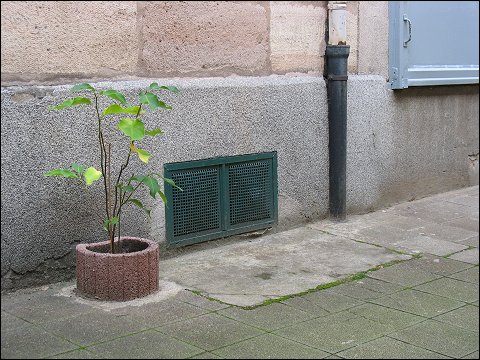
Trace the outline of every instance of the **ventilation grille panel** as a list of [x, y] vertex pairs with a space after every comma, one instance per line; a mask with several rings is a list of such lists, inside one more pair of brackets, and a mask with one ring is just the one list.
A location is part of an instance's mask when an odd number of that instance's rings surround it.
[[167, 198], [166, 211], [166, 233], [167, 243], [171, 248], [219, 238], [269, 227], [277, 223], [278, 216], [277, 203], [277, 161], [276, 152], [223, 157], [167, 164], [164, 165], [164, 176], [173, 180], [183, 191], [165, 182], [165, 194]]

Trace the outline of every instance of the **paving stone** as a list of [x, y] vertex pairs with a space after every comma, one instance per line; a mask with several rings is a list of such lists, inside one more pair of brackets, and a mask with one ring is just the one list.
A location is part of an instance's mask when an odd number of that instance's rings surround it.
[[348, 312], [343, 312], [324, 317], [315, 319], [289, 327], [278, 330], [273, 333], [291, 340], [297, 341], [309, 346], [332, 353], [338, 352], [357, 345], [385, 334], [389, 331], [388, 326], [370, 320]]
[[326, 316], [330, 314], [329, 312], [324, 309], [318, 304], [314, 302], [306, 300], [302, 295], [298, 297], [294, 297], [283, 301], [281, 303], [303, 311], [316, 316]]
[[324, 358], [330, 354], [304, 345], [272, 334], [266, 334], [235, 344], [213, 351], [213, 353], [218, 355], [222, 358], [253, 359], [265, 359], [269, 358], [274, 359], [299, 359], [297, 358], [319, 359]]
[[149, 330], [96, 345], [87, 348], [94, 353], [105, 358], [115, 358], [130, 359], [139, 358], [148, 359], [184, 358], [205, 352], [203, 350], [170, 337], [154, 330]]
[[361, 300], [368, 300], [378, 298], [384, 296], [384, 293], [372, 290], [366, 287], [363, 283], [357, 282], [351, 282], [353, 283], [343, 284], [335, 287], [330, 290], [335, 293], [346, 296]]
[[438, 316], [432, 319], [442, 322], [445, 322], [465, 329], [467, 330], [479, 332], [479, 307], [471, 305], [468, 305]]
[[410, 232], [396, 228], [383, 225], [376, 225], [376, 226], [358, 230], [358, 237], [355, 238], [355, 240], [360, 240], [368, 243], [373, 244], [387, 248], [394, 248], [398, 247], [399, 243], [408, 240], [412, 235]]
[[474, 196], [465, 194], [462, 194], [457, 196], [449, 197], [446, 201], [453, 203], [462, 205], [470, 207], [477, 211], [478, 211], [479, 205], [478, 200], [478, 196]]
[[133, 320], [128, 315], [122, 316], [113, 314], [98, 310], [98, 311], [82, 314], [68, 318], [60, 319], [54, 319], [41, 325], [48, 331], [80, 345], [86, 345], [108, 340], [116, 337], [133, 333], [143, 330], [147, 327]]
[[465, 330], [456, 326], [431, 320], [426, 321], [395, 333], [389, 334], [389, 336], [404, 342], [449, 356], [457, 358], [465, 356], [477, 350], [478, 350], [478, 333]]
[[359, 305], [363, 303], [362, 301], [338, 294], [332, 291], [332, 288], [327, 290], [322, 290], [304, 295], [303, 298], [314, 303], [327, 311], [332, 313], [342, 311], [355, 306]]
[[464, 357], [461, 358], [463, 359], [474, 359], [478, 360], [479, 358], [479, 352], [478, 350]]
[[425, 317], [432, 317], [449, 311], [464, 305], [464, 303], [454, 300], [414, 290], [406, 290], [378, 299], [371, 300], [373, 303], [417, 315]]
[[478, 248], [479, 246], [479, 237], [478, 235], [467, 239], [460, 242], [458, 243], [472, 247], [474, 247]]
[[119, 316], [124, 315], [128, 315], [132, 320], [137, 321], [151, 328], [160, 326], [172, 322], [194, 317], [202, 315], [210, 311], [190, 304], [178, 301], [167, 301], [169, 302], [162, 301], [162, 302], [146, 304], [141, 306], [132, 306], [126, 307], [112, 311], [112, 313]]
[[366, 359], [426, 359], [449, 358], [448, 356], [444, 356], [397, 340], [387, 337], [382, 337], [341, 352], [337, 354], [347, 359], [357, 359], [361, 358]]
[[205, 350], [212, 350], [238, 342], [264, 333], [263, 331], [224, 317], [216, 314], [207, 314], [202, 316], [177, 322], [158, 328], [157, 330]]
[[78, 348], [78, 346], [51, 334], [40, 328], [32, 326], [22, 327], [10, 330], [4, 330], [2, 325], [1, 340], [1, 359], [14, 358], [25, 359], [46, 357]]
[[464, 229], [466, 230], [473, 231], [478, 233], [479, 231], [479, 224], [478, 219], [477, 219], [470, 217], [463, 217], [456, 219], [452, 220], [445, 223], [446, 225]]
[[439, 201], [435, 199], [428, 199], [427, 202], [418, 204], [410, 203], [407, 205], [399, 206], [393, 212], [400, 215], [413, 217], [432, 222], [441, 223], [462, 217], [469, 216], [472, 211], [470, 207], [449, 202]]
[[35, 293], [28, 297], [20, 296], [19, 298], [12, 301], [5, 299], [6, 304], [3, 309], [13, 315], [32, 323], [39, 324], [49, 321], [53, 318], [57, 319], [62, 318], [66, 318], [77, 315], [81, 313], [87, 313], [95, 310], [93, 308], [84, 304], [78, 303], [67, 297], [59, 296], [53, 296], [43, 293]]
[[231, 306], [217, 301], [210, 300], [202, 296], [192, 293], [193, 292], [183, 290], [178, 293], [175, 297], [176, 300], [182, 301], [201, 308], [204, 309], [213, 311], [223, 309]]
[[480, 267], [476, 266], [466, 270], [449, 275], [450, 278], [454, 278], [455, 279], [473, 283], [478, 285], [479, 281], [479, 268]]
[[443, 240], [453, 242], [459, 242], [467, 239], [477, 235], [478, 237], [478, 231], [473, 231], [467, 230], [462, 228], [449, 225], [447, 223], [439, 224], [433, 223], [429, 224], [409, 231], [412, 235], [417, 236], [421, 235], [435, 239]]
[[428, 226], [435, 225], [433, 222], [411, 217], [408, 217], [400, 215], [390, 214], [390, 218], [382, 221], [382, 225], [384, 225], [395, 228], [403, 230], [410, 230]]
[[394, 266], [398, 269], [405, 268], [412, 269], [416, 271], [419, 270], [427, 272], [438, 275], [445, 276], [464, 270], [469, 269], [473, 265], [462, 262], [446, 258], [433, 256], [429, 255], [424, 255], [419, 259], [415, 259], [403, 262], [400, 264]]
[[200, 354], [192, 357], [189, 358], [191, 359], [220, 359], [220, 357], [210, 352], [204, 352]]
[[218, 311], [217, 313], [228, 317], [249, 325], [269, 331], [277, 329], [310, 319], [315, 317], [311, 314], [280, 303], [275, 303], [266, 306], [262, 306], [252, 310], [245, 310], [235, 307], [231, 307], [227, 309]]
[[426, 320], [422, 317], [404, 312], [384, 307], [379, 305], [373, 304], [365, 304], [348, 310], [348, 311], [356, 315], [366, 318], [370, 320], [375, 321], [387, 326], [392, 331], [401, 329], [410, 326], [414, 324]]
[[17, 317], [3, 311], [1, 313], [1, 325], [2, 331], [5, 330], [10, 330], [26, 326], [30, 326], [31, 324]]
[[65, 353], [62, 353], [55, 356], [49, 357], [47, 358], [50, 359], [101, 359], [103, 358], [87, 350], [79, 349], [81, 350], [76, 350]]
[[451, 259], [453, 259], [473, 264], [479, 264], [479, 251], [478, 247], [473, 249], [465, 250], [455, 254], [454, 254], [448, 257]]
[[474, 284], [454, 279], [446, 278], [442, 278], [431, 282], [420, 285], [414, 288], [414, 289], [418, 290], [432, 294], [441, 296], [466, 302], [471, 302], [475, 301], [479, 299], [479, 288], [478, 284]]
[[[403, 290], [404, 286], [368, 277], [351, 283], [352, 284], [357, 284], [362, 287], [366, 288], [373, 291], [379, 292], [383, 294], [391, 294]], [[405, 263], [394, 265], [399, 267]]]
[[416, 286], [417, 285], [440, 278], [440, 276], [429, 272], [408, 268], [396, 266], [395, 265], [380, 270], [368, 273], [368, 276], [372, 278], [382, 280], [393, 283], [402, 285], [408, 287]]
[[394, 248], [413, 254], [424, 253], [431, 254], [439, 256], [443, 256], [451, 254], [469, 248], [465, 245], [459, 244], [453, 242], [432, 238], [428, 236], [422, 235], [413, 236], [412, 234], [412, 238], [398, 243]]

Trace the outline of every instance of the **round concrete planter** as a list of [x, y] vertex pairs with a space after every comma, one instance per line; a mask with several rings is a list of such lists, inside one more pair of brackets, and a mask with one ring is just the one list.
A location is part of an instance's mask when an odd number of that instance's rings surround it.
[[122, 301], [143, 297], [159, 290], [159, 247], [157, 243], [146, 239], [131, 237], [121, 237], [120, 241], [123, 247], [129, 249], [129, 252], [114, 254], [109, 254], [109, 241], [91, 244], [81, 244], [76, 246], [76, 263], [77, 289], [81, 294], [103, 300]]

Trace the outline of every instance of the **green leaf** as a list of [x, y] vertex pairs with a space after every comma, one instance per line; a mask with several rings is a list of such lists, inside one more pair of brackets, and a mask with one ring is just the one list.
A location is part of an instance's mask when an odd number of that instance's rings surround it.
[[143, 110], [139, 112], [140, 107], [138, 106], [134, 106], [126, 108], [123, 107], [117, 104], [113, 104], [109, 106], [102, 112], [102, 115], [116, 114], [121, 113], [133, 114], [134, 115], [146, 113]]
[[181, 192], [182, 191], [184, 190], [182, 189], [177, 185], [176, 185], [174, 181], [168, 178], [164, 178], [162, 177], [165, 182], [166, 182], [174, 187], [178, 188]]
[[172, 92], [177, 93], [179, 92], [178, 88], [177, 88], [174, 86], [159, 86], [158, 83], [154, 82], [155, 83], [151, 83], [149, 87], [150, 89], [157, 90], [164, 89]]
[[119, 218], [117, 217], [112, 217], [112, 218], [104, 220], [103, 226], [106, 231], [108, 231], [108, 227], [111, 223], [113, 225], [118, 224], [119, 220]]
[[146, 185], [150, 190], [150, 196], [154, 198], [155, 198], [157, 193], [160, 191], [160, 187], [157, 181], [154, 177], [148, 176], [144, 176], [142, 177], [137, 177], [138, 181], [139, 181]]
[[149, 159], [151, 156], [151, 154], [145, 150], [139, 149], [137, 147], [137, 153], [138, 155], [140, 160], [145, 163], [148, 163]]
[[167, 203], [167, 199], [165, 195], [162, 191], [159, 190], [158, 192], [161, 198], [166, 205]]
[[142, 104], [148, 104], [152, 110], [154, 110], [158, 108], [172, 109], [172, 107], [165, 104], [164, 102], [160, 101], [156, 95], [152, 93], [148, 92], [144, 93], [140, 93], [140, 100]]
[[106, 90], [101, 92], [100, 94], [103, 95], [107, 96], [113, 99], [118, 101], [124, 105], [128, 104], [127, 103], [125, 96], [121, 93], [115, 90], [111, 89], [110, 90]]
[[130, 137], [131, 141], [138, 140], [142, 140], [145, 135], [144, 123], [139, 119], [137, 119], [123, 118], [118, 124], [118, 128], [119, 128], [121, 132]]
[[78, 84], [72, 87], [71, 91], [74, 92], [76, 92], [84, 90], [94, 91], [95, 90], [90, 84], [86, 83], [80, 83], [82, 84]]
[[85, 182], [86, 180], [86, 185], [90, 185], [95, 181], [96, 181], [101, 178], [102, 174], [102, 172], [97, 170], [93, 167], [89, 167], [89, 168], [85, 170], [84, 174]]
[[92, 104], [90, 100], [90, 99], [83, 97], [74, 97], [76, 98], [65, 100], [61, 105], [50, 107], [49, 106], [49, 110], [56, 110], [60, 109], [77, 105], [86, 104], [90, 105]]
[[126, 202], [131, 202], [137, 206], [138, 207], [142, 209], [146, 212], [149, 217], [150, 215], [151, 210], [148, 209], [144, 207], [144, 206], [139, 200], [135, 199], [130, 199]]
[[145, 150], [141, 149], [138, 148], [133, 145], [133, 143], [131, 143], [130, 146], [131, 151], [137, 153], [139, 157], [139, 159], [145, 163], [148, 163], [149, 159], [151, 156], [151, 154]]
[[78, 175], [76, 174], [72, 171], [64, 169], [54, 169], [44, 174], [44, 176], [48, 176], [46, 177], [53, 176], [59, 176], [69, 178], [78, 178]]
[[157, 129], [149, 130], [151, 131], [145, 130], [145, 134], [153, 137], [154, 136], [158, 135], [159, 134], [163, 134], [162, 130], [159, 128], [155, 128]]
[[124, 186], [121, 184], [117, 186], [121, 189], [122, 189], [123, 192], [133, 192], [131, 191], [135, 190], [133, 186], [132, 185], [128, 185]]
[[82, 175], [85, 169], [85, 167], [79, 164], [75, 163], [74, 162], [71, 166], [73, 170], [79, 174], [80, 175]]

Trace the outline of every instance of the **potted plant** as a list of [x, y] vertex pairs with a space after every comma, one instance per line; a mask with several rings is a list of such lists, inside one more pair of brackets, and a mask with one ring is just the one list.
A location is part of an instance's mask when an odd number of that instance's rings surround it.
[[[105, 199], [105, 217], [102, 224], [107, 234], [107, 240], [91, 244], [79, 244], [76, 248], [76, 265], [77, 289], [81, 294], [104, 300], [124, 301], [148, 295], [158, 290], [158, 271], [159, 249], [158, 244], [151, 240], [121, 235], [122, 213], [125, 206], [134, 205], [143, 210], [150, 216], [150, 210], [145, 207], [142, 202], [134, 197], [139, 188], [147, 188], [151, 197], [155, 199], [157, 195], [166, 203], [166, 198], [159, 185], [164, 181], [176, 186], [173, 181], [157, 173], [151, 173], [144, 175], [127, 175], [126, 169], [136, 156], [142, 163], [148, 163], [151, 154], [138, 146], [138, 142], [147, 136], [153, 137], [163, 133], [160, 128], [146, 129], [141, 117], [148, 106], [152, 110], [172, 108], [156, 97], [155, 90], [163, 90], [177, 93], [178, 89], [173, 86], [160, 86], [156, 83], [151, 83], [148, 89], [139, 93], [137, 105], [130, 105], [123, 94], [117, 90], [109, 89], [101, 91], [86, 82], [72, 87], [71, 92], [86, 92], [89, 97], [76, 97], [66, 100], [62, 104], [48, 108], [53, 111], [75, 106], [88, 106], [94, 117], [98, 143], [98, 158], [96, 163], [99, 168], [73, 163], [69, 169], [55, 169], [44, 174], [46, 176], [58, 176], [74, 180], [89, 186], [96, 182], [102, 183]], [[116, 128], [127, 138], [125, 160], [115, 173], [112, 168], [112, 145], [106, 132], [108, 123], [116, 115], [125, 115], [116, 123]], [[100, 102], [103, 97], [112, 102], [102, 110]]]

